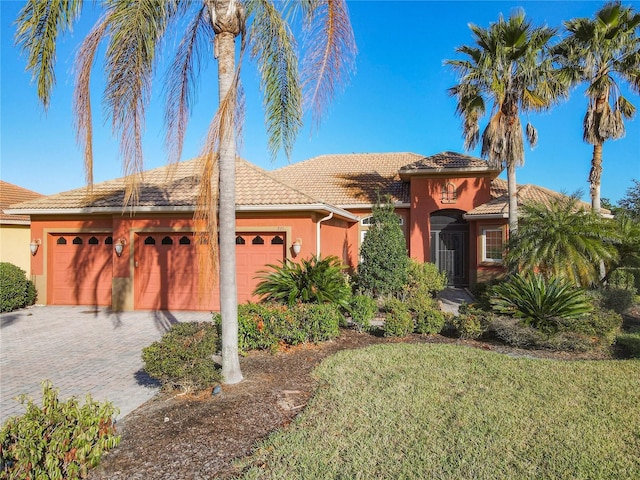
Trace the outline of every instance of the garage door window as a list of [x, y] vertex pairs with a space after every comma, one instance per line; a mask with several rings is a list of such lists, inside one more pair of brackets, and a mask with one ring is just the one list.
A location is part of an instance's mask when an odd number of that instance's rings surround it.
[[273, 238], [271, 242], [272, 245], [283, 245], [284, 243], [283, 237], [277, 236]]
[[67, 243], [66, 239], [63, 237], [59, 237], [56, 243], [59, 245], [66, 245]]
[[184, 236], [182, 236], [179, 241], [179, 244], [182, 245], [190, 245], [191, 243], [190, 239], [188, 237]]
[[244, 238], [240, 236], [237, 236], [235, 241], [236, 245], [245, 245], [246, 242]]
[[146, 238], [144, 242], [145, 245], [155, 245], [156, 242], [154, 238], [150, 236]]
[[262, 245], [264, 244], [264, 240], [261, 236], [257, 236], [252, 240], [252, 244], [255, 245]]
[[81, 245], [83, 244], [83, 240], [79, 237], [75, 237], [72, 243], [76, 245]]
[[173, 245], [173, 240], [168, 236], [166, 236], [162, 239], [161, 244], [164, 245]]

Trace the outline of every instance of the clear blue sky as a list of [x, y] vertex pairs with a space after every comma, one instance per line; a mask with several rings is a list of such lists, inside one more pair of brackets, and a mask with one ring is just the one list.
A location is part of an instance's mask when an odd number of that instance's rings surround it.
[[[408, 151], [428, 155], [447, 150], [464, 152], [459, 118], [455, 117], [455, 100], [447, 96], [447, 89], [456, 83], [453, 73], [443, 66], [443, 59], [455, 58], [455, 47], [473, 42], [468, 22], [486, 27], [502, 13], [507, 17], [515, 7], [522, 6], [534, 23], [560, 27], [562, 20], [580, 16], [590, 17], [603, 3], [598, 1], [522, 2], [349, 1], [349, 9], [358, 47], [357, 71], [351, 82], [330, 107], [319, 129], [311, 132], [309, 119], [296, 144], [290, 161], [295, 163], [314, 156], [329, 153]], [[97, 17], [88, 1], [82, 20], [60, 45], [58, 55], [57, 82], [50, 110], [45, 115], [37, 102], [36, 91], [24, 69], [25, 61], [13, 45], [14, 21], [23, 2], [1, 0], [1, 154], [0, 177], [4, 180], [44, 194], [52, 194], [85, 185], [82, 154], [75, 142], [71, 113], [71, 98], [74, 49]], [[539, 130], [539, 143], [533, 151], [527, 148], [524, 166], [517, 171], [518, 184], [532, 183], [570, 194], [582, 188], [584, 200], [588, 198], [588, 176], [592, 147], [582, 141], [582, 121], [586, 105], [583, 89], [575, 89], [568, 101], [543, 114], [530, 115], [529, 119]], [[634, 179], [640, 179], [640, 114], [626, 124], [626, 138], [605, 143], [602, 195], [617, 203]], [[272, 162], [268, 153], [255, 66], [249, 63], [243, 67], [243, 81], [246, 97], [246, 113], [242, 156], [268, 170], [287, 165], [287, 159], [282, 155]], [[202, 75], [197, 107], [191, 119], [183, 159], [197, 155], [209, 121], [216, 108], [215, 64], [212, 60]], [[95, 182], [122, 176], [117, 144], [103, 116], [95, 115]], [[161, 83], [155, 83], [153, 89], [155, 102], [148, 110], [145, 144], [145, 168], [152, 168], [166, 164], [162, 120]], [[94, 109], [100, 113], [100, 78], [98, 69], [95, 82]], [[624, 91], [640, 111], [640, 96]], [[640, 11], [640, 1], [624, 2]], [[479, 156], [479, 149], [468, 153]]]

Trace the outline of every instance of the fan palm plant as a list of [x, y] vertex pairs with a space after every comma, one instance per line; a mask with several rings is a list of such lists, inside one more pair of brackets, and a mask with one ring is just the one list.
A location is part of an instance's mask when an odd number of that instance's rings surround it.
[[491, 117], [482, 135], [481, 154], [492, 166], [507, 169], [509, 208], [509, 231], [515, 233], [518, 226], [515, 168], [524, 164], [524, 134], [532, 148], [537, 142], [537, 131], [529, 122], [524, 132], [520, 119], [520, 113], [546, 110], [566, 94], [566, 86], [558, 75], [548, 55], [551, 40], [557, 31], [546, 26], [534, 27], [521, 10], [516, 12], [506, 21], [501, 15], [498, 21], [485, 28], [470, 24], [476, 46], [461, 46], [455, 50], [467, 58], [444, 61], [459, 76], [459, 84], [449, 89], [449, 93], [457, 99], [456, 113], [462, 117], [464, 144], [467, 150], [474, 148], [480, 140], [479, 120], [484, 115], [489, 103], [491, 110]]
[[588, 104], [583, 123], [583, 135], [584, 141], [593, 145], [593, 151], [589, 176], [591, 200], [593, 211], [601, 211], [600, 189], [602, 172], [602, 154], [605, 141], [623, 137], [625, 133], [624, 119], [631, 119], [637, 108], [621, 93], [620, 82], [626, 82], [635, 92], [640, 92], [640, 13], [635, 12], [632, 7], [623, 7], [619, 1], [606, 3], [595, 15], [593, 19], [585, 18], [577, 18], [563, 23], [569, 35], [553, 50], [563, 67], [562, 71], [573, 84], [585, 82]]
[[[239, 364], [237, 340], [237, 300], [235, 250], [235, 181], [236, 133], [242, 122], [241, 111], [240, 67], [247, 44], [261, 74], [269, 144], [272, 154], [282, 149], [289, 154], [303, 118], [303, 86], [315, 118], [319, 118], [324, 106], [352, 71], [355, 44], [345, 0], [307, 0], [296, 2], [275, 2], [271, 0], [101, 0], [103, 14], [80, 46], [77, 57], [74, 107], [78, 139], [83, 148], [88, 182], [92, 183], [92, 110], [89, 86], [95, 58], [106, 44], [103, 69], [107, 78], [102, 100], [111, 118], [112, 130], [118, 135], [124, 170], [131, 180], [126, 191], [125, 204], [136, 204], [137, 186], [143, 167], [142, 141], [146, 108], [149, 102], [154, 75], [170, 33], [176, 30], [183, 33], [165, 78], [167, 144], [170, 160], [179, 160], [201, 66], [214, 56], [217, 61], [218, 83], [218, 109], [211, 123], [201, 157], [201, 178], [196, 220], [202, 230], [201, 241], [210, 245], [209, 258], [212, 272], [219, 257], [222, 330], [222, 373], [227, 384], [242, 380]], [[80, 0], [28, 0], [17, 19], [16, 41], [27, 57], [27, 69], [32, 73], [43, 107], [48, 107], [55, 80], [56, 43], [60, 34], [68, 31], [79, 17], [84, 3]], [[296, 45], [288, 19], [291, 11], [302, 15], [306, 57], [300, 75]], [[238, 36], [241, 40], [238, 66], [236, 62]]]
[[523, 205], [523, 213], [518, 234], [510, 238], [508, 250], [505, 260], [510, 271], [515, 272], [521, 271], [538, 272], [546, 278], [559, 277], [579, 285], [586, 286], [597, 283], [600, 279], [600, 262], [611, 264], [617, 259], [617, 252], [615, 247], [618, 237], [611, 221], [584, 209], [579, 203], [577, 195], [569, 196], [562, 195], [552, 199], [547, 203], [527, 203]]

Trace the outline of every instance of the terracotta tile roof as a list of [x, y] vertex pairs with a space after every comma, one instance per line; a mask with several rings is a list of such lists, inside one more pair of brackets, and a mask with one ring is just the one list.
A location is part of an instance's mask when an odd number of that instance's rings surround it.
[[[199, 180], [200, 164], [197, 158], [169, 166], [161, 167], [144, 172], [140, 183], [138, 207], [166, 207], [171, 208], [182, 207], [186, 210], [193, 209], [196, 203]], [[320, 203], [317, 199], [306, 194], [294, 187], [285, 184], [262, 169], [242, 159], [238, 159], [236, 165], [236, 205], [243, 207], [273, 205], [316, 205]], [[96, 211], [103, 209], [122, 209], [126, 182], [126, 177], [94, 184], [92, 193], [85, 187], [13, 205], [13, 209], [32, 210], [90, 209]]]
[[465, 170], [476, 171], [480, 170], [490, 172], [499, 172], [498, 169], [489, 168], [487, 162], [478, 158], [455, 152], [446, 151], [428, 157], [424, 157], [417, 161], [402, 167], [399, 174], [407, 174], [424, 172], [428, 173], [439, 170]]
[[409, 199], [409, 184], [401, 181], [398, 172], [401, 167], [419, 160], [423, 157], [414, 153], [359, 153], [357, 154], [333, 154], [323, 155], [281, 168], [273, 172], [274, 176], [287, 183], [293, 185], [326, 202], [339, 206], [375, 203], [378, 199], [377, 194], [384, 195], [389, 194], [395, 202], [407, 203]]
[[[493, 199], [486, 203], [475, 208], [464, 215], [469, 217], [487, 215], [508, 217], [508, 198], [507, 181], [500, 179], [493, 179], [491, 187], [491, 194]], [[548, 206], [552, 198], [561, 198], [564, 194], [531, 184], [517, 185], [517, 197], [518, 205], [529, 202], [541, 203]], [[579, 202], [579, 205], [586, 209], [590, 209], [590, 204], [583, 202]], [[607, 214], [611, 212], [606, 209], [602, 209], [602, 213]]]
[[28, 225], [30, 222], [30, 217], [27, 215], [21, 215], [5, 214], [4, 209], [8, 208], [10, 205], [43, 197], [42, 194], [29, 190], [7, 182], [0, 180], [0, 224], [21, 224]]

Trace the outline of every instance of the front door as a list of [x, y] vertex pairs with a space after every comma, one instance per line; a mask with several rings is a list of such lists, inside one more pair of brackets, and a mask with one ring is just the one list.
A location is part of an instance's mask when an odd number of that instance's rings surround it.
[[456, 286], [468, 285], [468, 242], [469, 235], [467, 222], [462, 217], [462, 212], [450, 210], [445, 210], [434, 213], [431, 217], [430, 259], [440, 270], [446, 272], [449, 284]]

